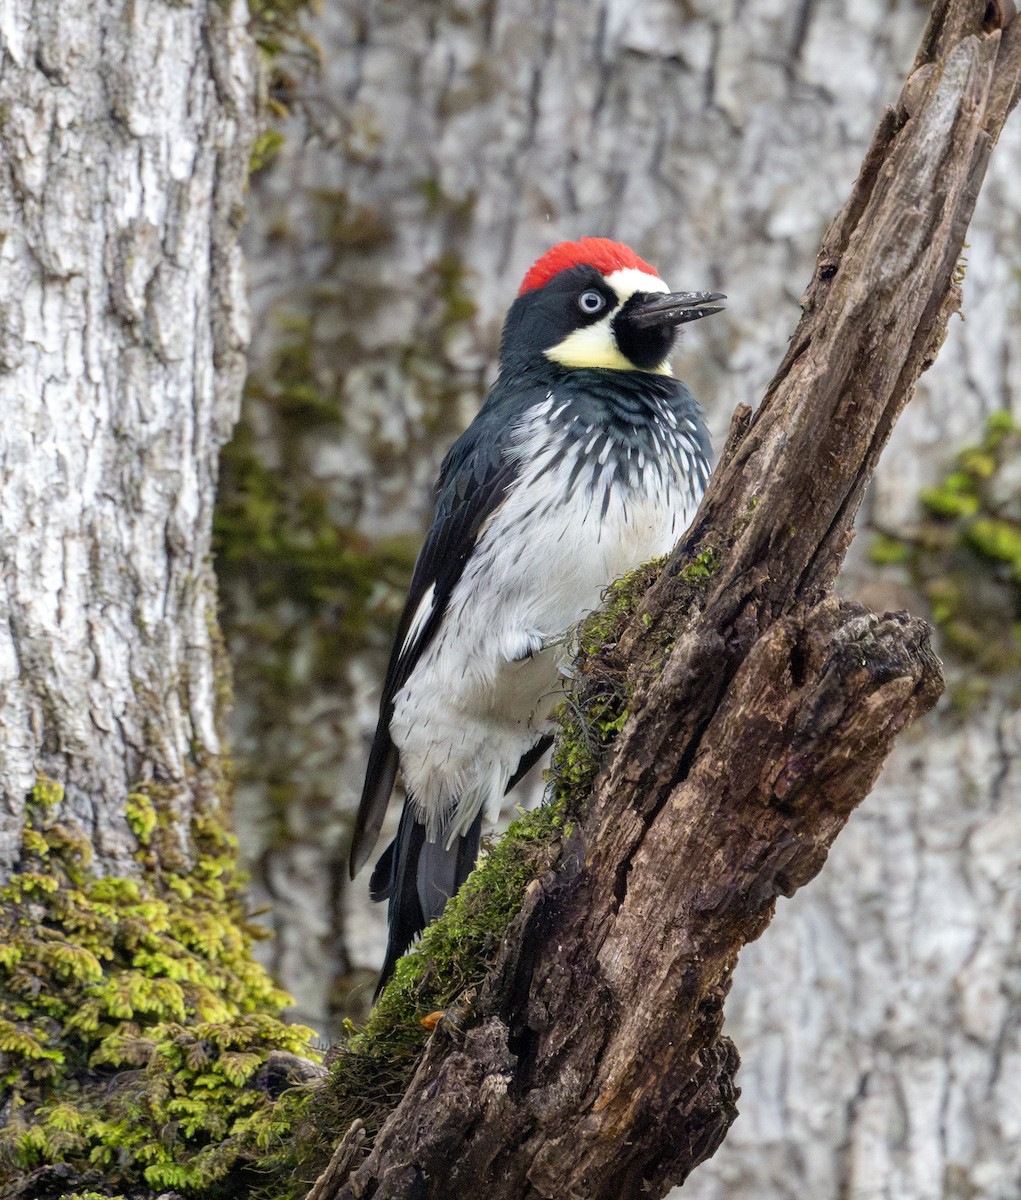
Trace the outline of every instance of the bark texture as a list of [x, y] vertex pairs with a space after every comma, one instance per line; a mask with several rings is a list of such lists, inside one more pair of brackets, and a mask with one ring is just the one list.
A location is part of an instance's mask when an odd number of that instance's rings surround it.
[[[720, 1033], [722, 1005], [739, 949], [768, 923], [777, 894], [790, 894], [819, 870], [833, 838], [871, 786], [895, 734], [938, 696], [941, 675], [924, 630], [904, 616], [877, 618], [830, 597], [866, 482], [919, 375], [934, 359], [959, 300], [954, 270], [993, 143], [1021, 88], [1021, 22], [1006, 26], [984, 4], [939, 3], [900, 101], [881, 121], [852, 195], [826, 234], [800, 326], [754, 420], [743, 412], [693, 528], [602, 668], [627, 676], [628, 717], [580, 823], [579, 843], [558, 875], [533, 888], [477, 1005], [482, 1021], [461, 1039], [435, 1034], [414, 1081], [364, 1163], [335, 1195], [453, 1195], [614, 1197], [662, 1194], [717, 1148], [734, 1116], [734, 1048]], [[693, 598], [691, 566], [696, 549], [705, 591]]]
[[0, 837], [0, 1196], [12, 1200], [91, 1195], [221, 1197], [245, 1192], [255, 1159], [266, 1183], [265, 1147], [281, 1139], [280, 1092], [310, 1076], [308, 1032], [278, 1020], [286, 999], [251, 956], [252, 930], [227, 818], [223, 726], [228, 689], [209, 551], [218, 455], [236, 416], [243, 376], [248, 314], [238, 241], [243, 194], [255, 132], [260, 66], [243, 2], [0, 3]]
[[[788, 894], [819, 870], [831, 841], [874, 778], [884, 751], [904, 723], [935, 700], [940, 676], [923, 625], [845, 609], [834, 602], [775, 625], [748, 656], [698, 743], [691, 769], [680, 782], [632, 785], [643, 799], [624, 820], [616, 802], [629, 787], [609, 773], [581, 835], [597, 837], [578, 879], [569, 870], [535, 888], [508, 938], [495, 986], [484, 988], [476, 1011], [493, 1013], [452, 1045], [441, 1026], [394, 1121], [385, 1127], [367, 1164], [331, 1196], [367, 1196], [376, 1182], [391, 1195], [459, 1195], [632, 1197], [663, 1194], [718, 1147], [735, 1115], [737, 1052], [721, 1033], [722, 1007], [739, 946], [768, 923], [777, 894]], [[655, 738], [628, 749], [657, 754], [659, 770], [670, 770], [675, 746], [691, 751], [676, 708], [659, 706]], [[658, 813], [655, 797], [670, 796]]]
[[[274, 165], [255, 176], [248, 237], [258, 387], [276, 383], [300, 316], [310, 383], [344, 407], [344, 424], [282, 440], [265, 395], [250, 394], [246, 408], [254, 446], [296, 486], [328, 498], [330, 517], [373, 554], [390, 538], [421, 538], [434, 471], [455, 429], [467, 421], [492, 369], [499, 321], [528, 261], [557, 239], [601, 232], [630, 241], [677, 286], [716, 286], [731, 296], [727, 315], [690, 332], [676, 366], [714, 416], [718, 447], [734, 405], [759, 395], [786, 346], [824, 225], [848, 192], [882, 105], [891, 102], [916, 50], [929, 5], [908, 0], [710, 3], [496, 0], [483, 6], [443, 0], [428, 7], [337, 0], [310, 24], [323, 56], [311, 71], [292, 60], [286, 140]], [[705, 1200], [786, 1200], [790, 1197], [1012, 1200], [1021, 1171], [1021, 1006], [1017, 981], [1021, 863], [1021, 722], [1016, 671], [991, 677], [956, 663], [951, 692], [980, 698], [961, 707], [952, 697], [900, 739], [869, 801], [855, 812], [821, 874], [742, 955], [727, 1007], [727, 1028], [742, 1049], [740, 1117], [717, 1155], [690, 1178], [683, 1194]], [[334, 628], [337, 606], [322, 603], [284, 653], [296, 703], [264, 705], [246, 678], [266, 678], [260, 640], [267, 610], [227, 581], [240, 689], [236, 746], [255, 766], [238, 793], [260, 901], [273, 901], [277, 938], [263, 950], [319, 1028], [366, 1003], [385, 940], [385, 913], [367, 903], [363, 880], [342, 888], [346, 827], [356, 802], [387, 646], [385, 623], [400, 607], [399, 577], [376, 570], [367, 624], [322, 680], [319, 631]], [[897, 426], [863, 506], [868, 523], [910, 533], [918, 521], [918, 493], [947, 473], [991, 413], [1021, 410], [1021, 258], [1021, 121], [1007, 124], [969, 231], [963, 320], [953, 319], [947, 344]], [[873, 607], [930, 611], [901, 568], [870, 565], [868, 531], [854, 545], [840, 588]], [[464, 267], [459, 294], [477, 309], [446, 324], [442, 263]], [[976, 588], [985, 588], [990, 566], [976, 566]]]
[[0, 864], [1, 878], [17, 857], [24, 799], [41, 773], [64, 785], [67, 814], [90, 835], [99, 870], [131, 875], [138, 844], [124, 817], [125, 797], [139, 783], [161, 788], [185, 828], [197, 790], [211, 793], [222, 738], [217, 728], [216, 598], [209, 561], [211, 520], [218, 453], [236, 418], [248, 314], [236, 231], [254, 126], [256, 64], [242, 5], [45, 3], [41, 0], [0, 7], [0, 461], [4, 483], [0, 520]]

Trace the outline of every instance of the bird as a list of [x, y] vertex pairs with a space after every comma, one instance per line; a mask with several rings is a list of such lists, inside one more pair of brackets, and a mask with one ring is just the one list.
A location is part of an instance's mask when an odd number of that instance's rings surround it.
[[497, 378], [476, 417], [444, 457], [435, 493], [435, 514], [416, 563], [389, 662], [351, 846], [351, 878], [372, 856], [399, 771], [406, 796], [397, 835], [379, 859], [369, 880], [372, 899], [388, 901], [388, 942], [377, 997], [403, 954], [464, 882], [479, 854], [483, 820], [495, 821], [504, 796], [539, 759], [552, 740], [552, 714], [564, 694], [572, 631], [619, 575], [673, 548], [694, 517], [711, 471], [711, 444], [702, 412], [686, 386], [674, 377], [668, 360], [680, 326], [722, 310], [723, 293], [670, 291], [657, 271], [625, 244], [597, 236], [554, 245], [528, 269], [503, 325]]

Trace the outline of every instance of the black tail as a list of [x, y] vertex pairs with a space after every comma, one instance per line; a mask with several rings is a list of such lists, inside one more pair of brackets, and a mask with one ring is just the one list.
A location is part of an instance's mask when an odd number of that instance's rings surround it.
[[374, 996], [376, 999], [392, 974], [396, 963], [427, 924], [441, 914], [447, 902], [455, 894], [475, 865], [480, 845], [482, 813], [478, 815], [466, 834], [455, 839], [448, 850], [442, 841], [428, 842], [425, 836], [425, 827], [415, 819], [414, 805], [410, 800], [405, 803], [397, 835], [374, 867], [369, 886], [370, 895], [375, 901], [389, 900], [389, 935], [386, 955]]

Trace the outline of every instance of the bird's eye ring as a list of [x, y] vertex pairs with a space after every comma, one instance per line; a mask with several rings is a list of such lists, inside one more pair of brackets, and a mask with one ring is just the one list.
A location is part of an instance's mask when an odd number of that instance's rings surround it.
[[595, 290], [587, 290], [580, 295], [578, 300], [578, 304], [583, 313], [590, 315], [600, 312], [606, 305], [606, 299], [601, 293]]

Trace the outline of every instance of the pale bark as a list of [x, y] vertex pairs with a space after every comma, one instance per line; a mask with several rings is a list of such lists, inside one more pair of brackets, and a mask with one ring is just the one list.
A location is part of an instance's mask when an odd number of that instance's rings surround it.
[[256, 61], [243, 4], [101, 4], [4, 1], [0, 11], [0, 457], [3, 481], [0, 538], [0, 877], [17, 857], [23, 800], [41, 774], [65, 786], [65, 816], [80, 823], [95, 847], [98, 871], [135, 873], [137, 843], [124, 818], [124, 801], [133, 786], [154, 784], [185, 828], [199, 793], [212, 803], [220, 752], [216, 599], [209, 554], [217, 455], [236, 418], [248, 319], [237, 230], [255, 118]]
[[[892, 101], [928, 13], [926, 4], [823, 0], [797, 5], [755, 0], [739, 5], [500, 3], [485, 6], [436, 4], [428, 14], [400, 5], [330, 4], [313, 25], [323, 51], [322, 76], [303, 79], [281, 160], [255, 182], [256, 211], [249, 231], [260, 364], [271, 356], [276, 305], [315, 311], [316, 364], [325, 388], [337, 386], [338, 362], [356, 362], [344, 395], [351, 420], [314, 458], [314, 477], [342, 499], [336, 511], [368, 535], [422, 530], [430, 482], [453, 423], [463, 422], [492, 362], [499, 319], [528, 260], [559, 237], [605, 232], [636, 243], [676, 286], [717, 286], [732, 297], [728, 315], [692, 334], [677, 366], [723, 429], [732, 408], [760, 392], [793, 327], [821, 229], [853, 178], [881, 103]], [[1021, 855], [1016, 679], [1010, 677], [964, 720], [948, 706], [902, 742], [874, 792], [836, 844], [825, 871], [742, 956], [728, 1008], [728, 1028], [743, 1050], [741, 1116], [717, 1156], [690, 1179], [687, 1193], [707, 1197], [929, 1200], [938, 1195], [1004, 1200], [1020, 1175], [1021, 1024], [1014, 980], [1020, 923], [1016, 882]], [[1021, 409], [1021, 302], [1016, 277], [1021, 231], [1021, 125], [1007, 125], [970, 230], [963, 316], [899, 424], [865, 505], [887, 527], [912, 523], [919, 489], [931, 483], [997, 408]], [[350, 700], [311, 695], [299, 721], [310, 731], [315, 783], [296, 773], [290, 837], [266, 855], [281, 904], [274, 959], [314, 1020], [325, 1020], [325, 963], [344, 940], [356, 963], [379, 962], [383, 939], [380, 908], [369, 910], [358, 882], [339, 899], [326, 881], [342, 872], [344, 822], [356, 795], [386, 638], [377, 637], [370, 652], [350, 665]], [[435, 259], [452, 249], [471, 270], [467, 288], [481, 310], [437, 352], [457, 400], [398, 373], [405, 341], [423, 341], [436, 305]], [[387, 218], [391, 241], [335, 247], [312, 217], [315, 189]], [[922, 604], [858, 560], [848, 584], [875, 608]], [[435, 179], [454, 202], [476, 192], [475, 208], [431, 207], [417, 183]], [[336, 299], [324, 286], [337, 279], [341, 296], [373, 294], [371, 312]], [[244, 793], [253, 815], [266, 815], [254, 782]]]

